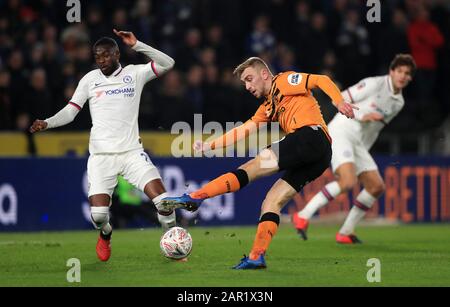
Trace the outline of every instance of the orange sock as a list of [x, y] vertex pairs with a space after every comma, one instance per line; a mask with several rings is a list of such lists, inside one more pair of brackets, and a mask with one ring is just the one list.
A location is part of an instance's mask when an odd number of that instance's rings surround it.
[[252, 249], [249, 256], [250, 260], [256, 260], [260, 255], [265, 253], [268, 248], [273, 237], [276, 233], [278, 228], [279, 222], [279, 215], [272, 212], [268, 212], [262, 216], [258, 225], [257, 231]]
[[[237, 170], [236, 172], [230, 172], [223, 175], [211, 181], [198, 190], [191, 193], [190, 192], [190, 196], [197, 199], [202, 198], [202, 199], [214, 197], [220, 195], [231, 192], [234, 192], [238, 190], [246, 184], [245, 179], [238, 180], [238, 176], [245, 177], [246, 175], [245, 171], [241, 170]], [[248, 176], [247, 178], [247, 184], [248, 182]]]

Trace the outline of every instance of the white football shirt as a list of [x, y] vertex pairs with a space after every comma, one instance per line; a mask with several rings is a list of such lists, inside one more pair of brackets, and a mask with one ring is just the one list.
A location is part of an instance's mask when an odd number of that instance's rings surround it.
[[[353, 137], [357, 137], [361, 141], [365, 148], [370, 149], [376, 140], [382, 128], [386, 125], [400, 112], [404, 105], [404, 100], [401, 92], [394, 94], [391, 78], [388, 74], [383, 76], [371, 77], [364, 79], [342, 92], [342, 94], [345, 100], [355, 104], [360, 110], [354, 110], [355, 115], [355, 119], [349, 119], [338, 112], [329, 124], [330, 134], [334, 129], [336, 133], [350, 133]], [[363, 122], [360, 121], [365, 114], [377, 112], [384, 116], [383, 121]]]
[[98, 153], [117, 153], [142, 148], [139, 136], [138, 121], [140, 98], [144, 85], [149, 81], [157, 77], [157, 73], [155, 69], [155, 63], [152, 61], [146, 64], [136, 65], [129, 65], [125, 67], [120, 67], [113, 73], [107, 77], [98, 69], [92, 71], [86, 74], [80, 81], [72, 98], [69, 103], [80, 110], [88, 100], [92, 122], [89, 145], [89, 150], [91, 154]]

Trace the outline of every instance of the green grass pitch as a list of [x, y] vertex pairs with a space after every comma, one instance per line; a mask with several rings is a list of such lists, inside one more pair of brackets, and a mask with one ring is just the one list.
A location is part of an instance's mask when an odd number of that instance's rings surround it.
[[[155, 228], [140, 230], [116, 230], [113, 235], [111, 259], [106, 264], [98, 261], [95, 254], [97, 231], [22, 233], [0, 233], [0, 286], [167, 286], [180, 287], [289, 286], [450, 286], [450, 228], [448, 224], [435, 225], [409, 225], [378, 227], [359, 227], [358, 234], [365, 244], [348, 246], [335, 244], [334, 237], [338, 227], [313, 225], [309, 232], [310, 240], [302, 242], [290, 225], [282, 225], [272, 243], [266, 257], [268, 268], [264, 270], [248, 271], [238, 271], [230, 269], [251, 248], [256, 227], [220, 227], [208, 228], [194, 227], [188, 228], [194, 240], [194, 247], [188, 262], [175, 262], [164, 258], [159, 251], [160, 230]], [[68, 258], [79, 258], [81, 265], [81, 283], [69, 283], [66, 279], [67, 271], [71, 268], [66, 265]], [[367, 265], [368, 258], [378, 258], [381, 262], [381, 283], [368, 283], [366, 276], [370, 269]]]

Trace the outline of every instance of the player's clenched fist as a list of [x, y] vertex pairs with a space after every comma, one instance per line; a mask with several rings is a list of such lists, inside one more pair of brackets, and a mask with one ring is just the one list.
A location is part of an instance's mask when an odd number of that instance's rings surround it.
[[30, 130], [31, 134], [32, 133], [38, 132], [46, 129], [48, 125], [48, 123], [46, 121], [42, 120], [35, 120], [29, 130]]

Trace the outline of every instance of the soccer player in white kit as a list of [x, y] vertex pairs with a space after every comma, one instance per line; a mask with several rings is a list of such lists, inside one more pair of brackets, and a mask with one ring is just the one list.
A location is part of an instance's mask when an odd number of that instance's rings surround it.
[[401, 110], [404, 104], [402, 89], [406, 87], [412, 79], [416, 67], [413, 57], [407, 54], [399, 54], [391, 61], [388, 75], [366, 78], [345, 90], [342, 95], [346, 101], [350, 101], [360, 108], [355, 111], [355, 119], [349, 119], [337, 113], [328, 125], [332, 140], [332, 153], [331, 166], [337, 180], [326, 184], [307, 204], [303, 210], [293, 214], [292, 221], [303, 240], [307, 240], [307, 232], [309, 221], [315, 212], [342, 193], [347, 193], [358, 181], [363, 185], [363, 189], [354, 200], [353, 206], [340, 230], [336, 235], [336, 242], [344, 244], [362, 243], [354, 233], [355, 227], [378, 198], [383, 194], [385, 187], [377, 166], [369, 151], [376, 140], [382, 128], [390, 122]]
[[160, 202], [167, 194], [159, 173], [155, 166], [144, 151], [139, 135], [138, 120], [140, 99], [143, 88], [146, 83], [162, 75], [173, 67], [174, 61], [171, 57], [137, 40], [133, 32], [119, 31], [113, 29], [114, 33], [121, 38], [124, 43], [136, 51], [142, 53], [152, 60], [146, 64], [121, 66], [120, 61], [120, 52], [117, 44], [114, 39], [106, 37], [100, 39], [94, 44], [93, 51], [98, 68], [87, 73], [80, 81], [70, 102], [54, 116], [43, 120], [36, 120], [29, 129], [32, 133], [65, 125], [73, 121], [88, 99], [92, 123], [89, 145], [90, 154], [87, 165], [87, 170], [89, 186], [89, 200], [91, 207], [91, 218], [95, 227], [101, 231], [96, 248], [98, 258], [102, 261], [107, 261], [111, 254], [111, 240], [112, 228], [109, 222], [109, 207], [111, 203], [111, 196], [118, 181], [117, 176], [122, 175], [129, 182], [143, 191], [153, 202], [158, 210], [158, 218], [164, 230], [176, 225], [175, 212], [160, 207]]

